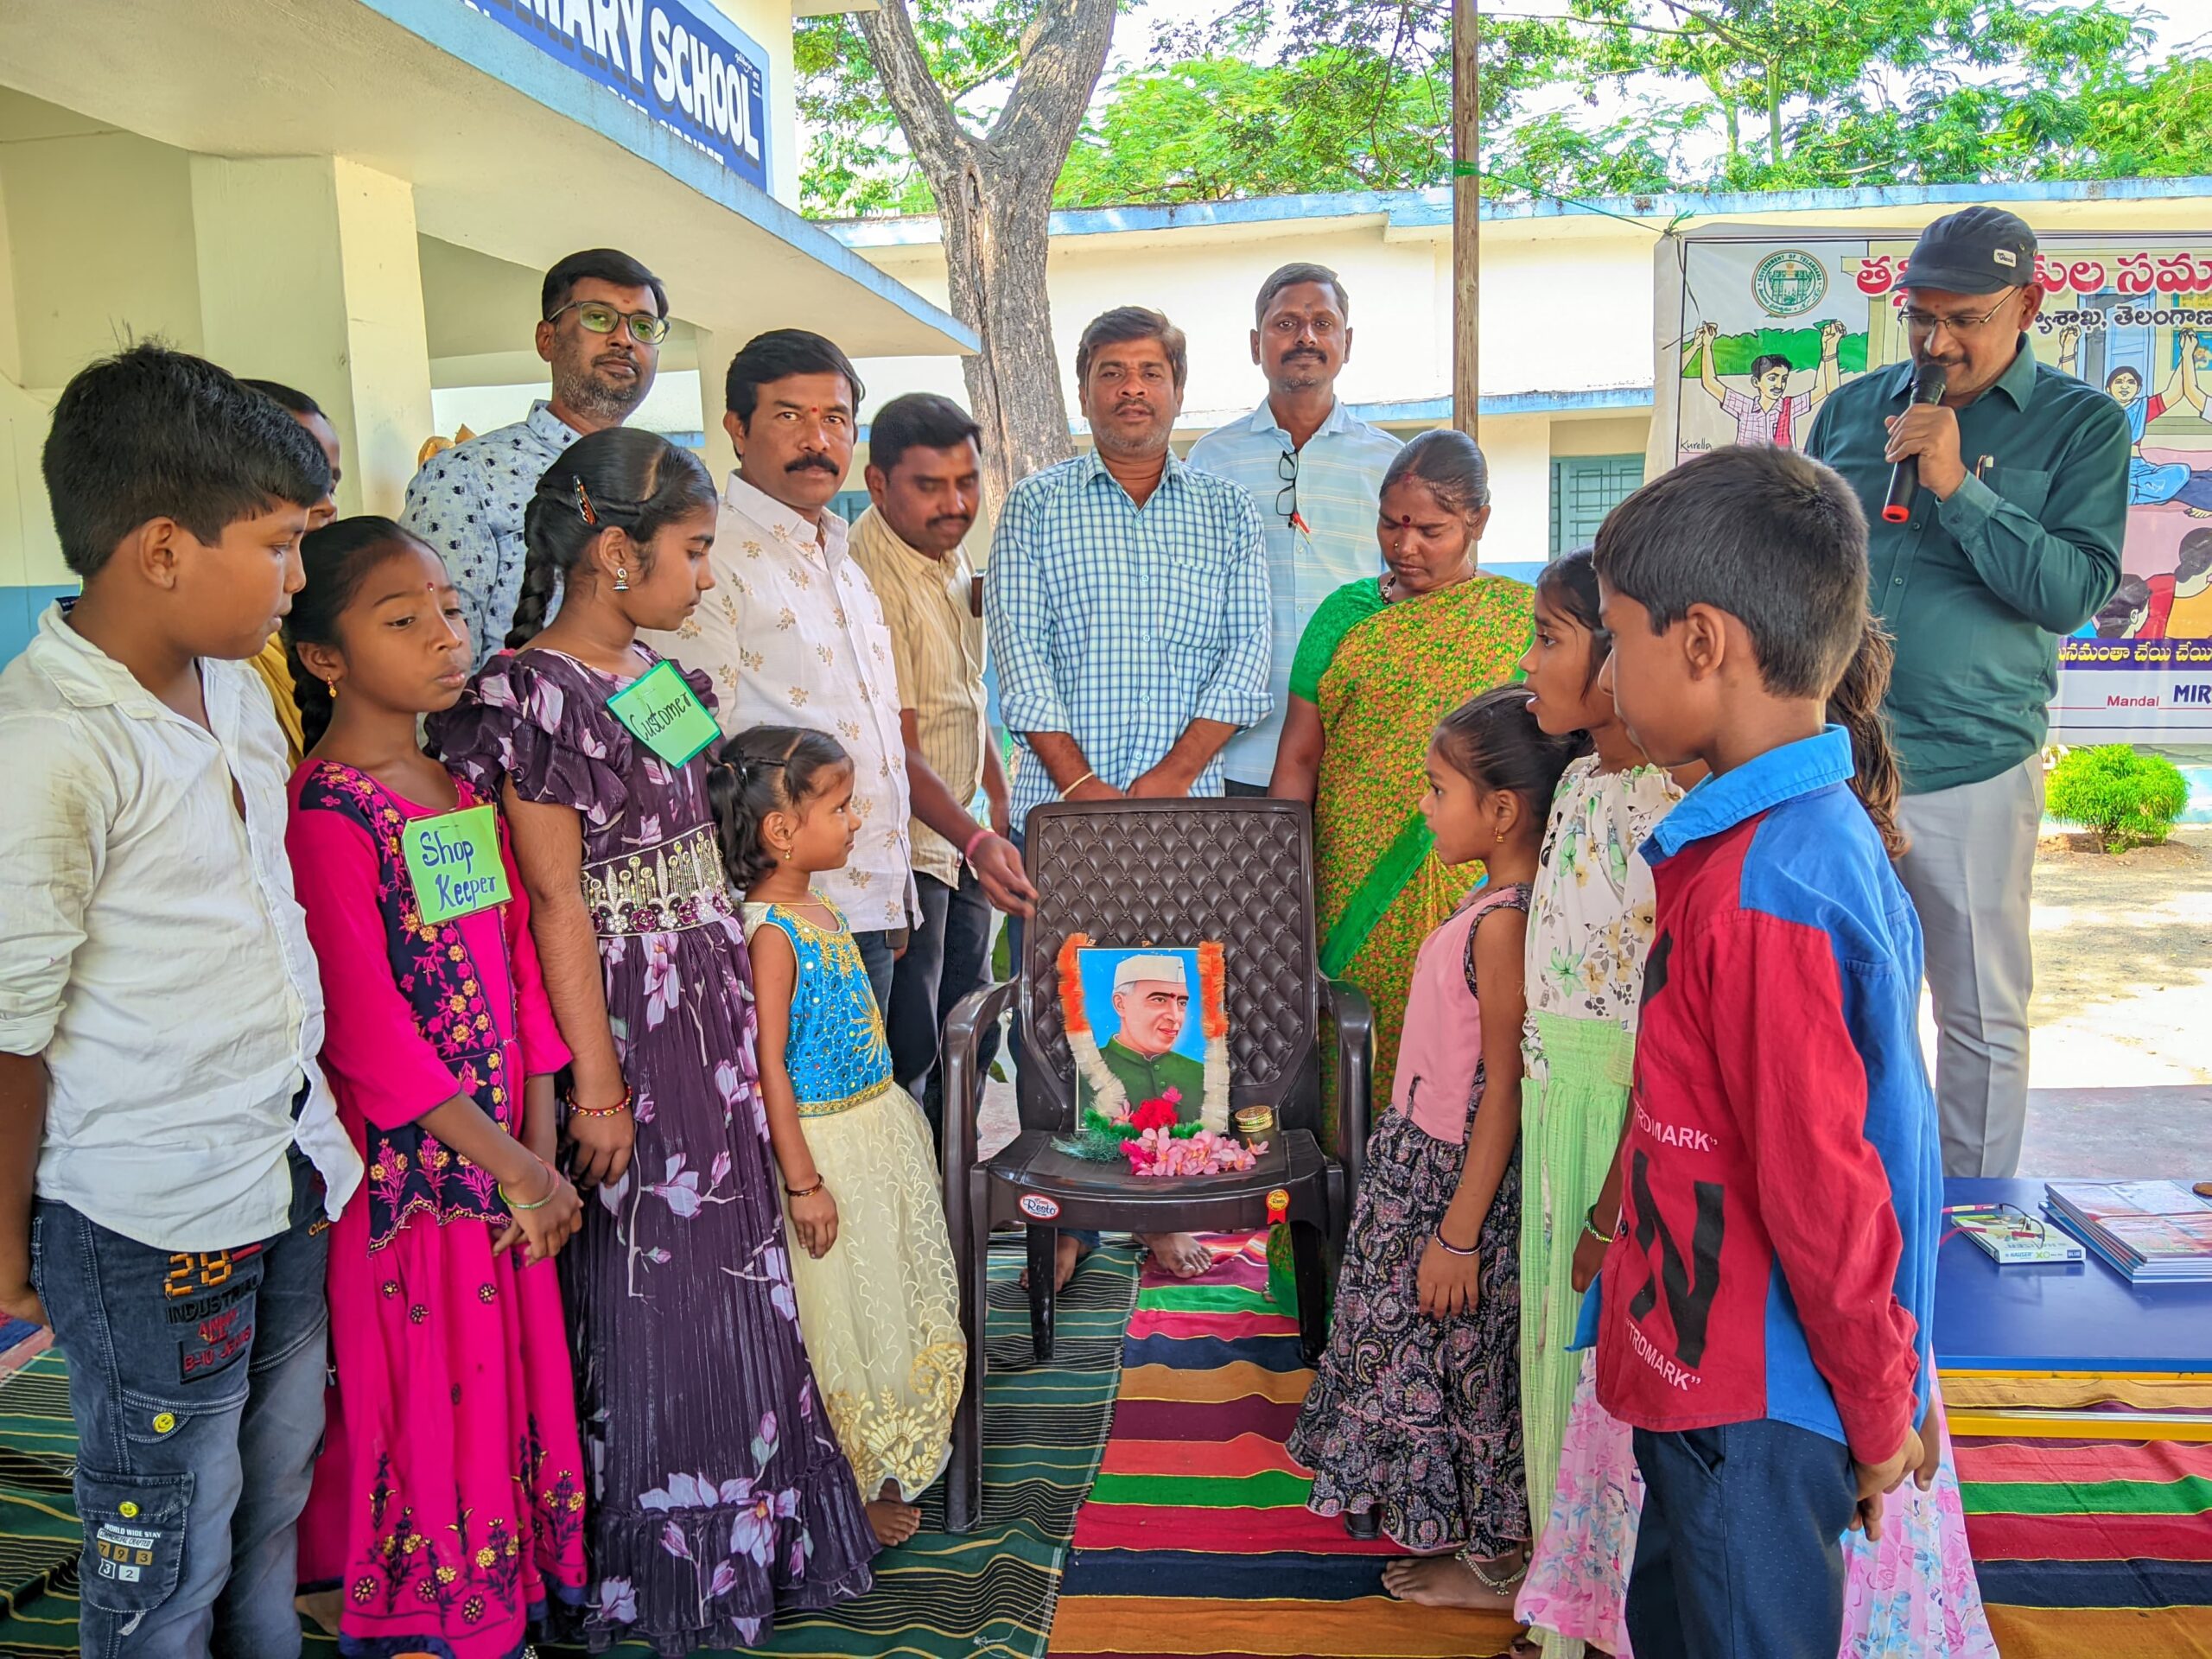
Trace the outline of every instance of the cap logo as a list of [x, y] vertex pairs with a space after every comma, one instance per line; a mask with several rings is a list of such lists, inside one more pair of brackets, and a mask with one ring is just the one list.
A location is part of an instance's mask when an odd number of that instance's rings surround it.
[[2009, 269], [2017, 268], [2018, 263], [2017, 256], [2012, 250], [1999, 248], [1993, 251], [1993, 257], [1997, 264]]

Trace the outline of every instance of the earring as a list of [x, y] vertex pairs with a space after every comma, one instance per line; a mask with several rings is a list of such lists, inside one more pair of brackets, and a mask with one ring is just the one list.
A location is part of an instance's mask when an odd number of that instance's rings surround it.
[[338, 688], [336, 681], [326, 682], [327, 690], [330, 698], [334, 700], [338, 696]]
[[626, 566], [618, 565], [613, 586], [613, 592], [627, 592], [629, 588], [627, 578]]

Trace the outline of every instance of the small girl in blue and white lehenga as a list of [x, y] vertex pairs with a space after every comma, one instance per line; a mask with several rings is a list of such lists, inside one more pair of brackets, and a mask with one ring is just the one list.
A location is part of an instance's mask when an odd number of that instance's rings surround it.
[[887, 1548], [911, 1539], [920, 1522], [914, 1500], [944, 1470], [967, 1354], [958, 1320], [958, 1284], [940, 1200], [931, 1135], [918, 1105], [894, 1082], [883, 1027], [859, 950], [842, 914], [810, 889], [811, 877], [844, 864], [856, 834], [851, 760], [831, 736], [815, 730], [760, 726], [735, 734], [719, 748], [708, 785], [730, 880], [747, 895], [743, 911], [759, 1014], [757, 1054], [772, 1140], [785, 1178], [812, 1166], [814, 1177], [786, 1187], [800, 1329], [836, 1436], [858, 1476], [872, 1527]]

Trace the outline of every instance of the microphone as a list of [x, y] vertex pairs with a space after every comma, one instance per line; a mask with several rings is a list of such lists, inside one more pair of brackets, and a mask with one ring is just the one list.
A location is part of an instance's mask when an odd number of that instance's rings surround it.
[[[1885, 523], [1900, 524], [1909, 521], [1919, 485], [1918, 456], [1908, 455], [1895, 463], [1881, 515]], [[1930, 405], [1941, 403], [1947, 386], [1947, 370], [1941, 363], [1923, 363], [1916, 372], [1911, 400], [1914, 404]]]

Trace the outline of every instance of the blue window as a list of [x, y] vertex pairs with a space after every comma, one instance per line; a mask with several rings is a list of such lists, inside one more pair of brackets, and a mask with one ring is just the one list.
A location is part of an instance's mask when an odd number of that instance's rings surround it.
[[1606, 515], [1643, 481], [1644, 456], [1637, 454], [1554, 458], [1551, 463], [1549, 554], [1554, 558], [1590, 543]]

